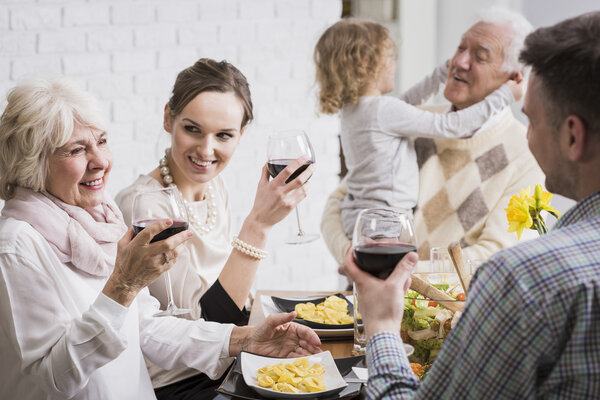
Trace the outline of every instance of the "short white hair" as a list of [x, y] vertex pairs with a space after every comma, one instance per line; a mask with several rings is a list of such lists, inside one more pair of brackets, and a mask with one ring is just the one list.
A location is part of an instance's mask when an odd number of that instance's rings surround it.
[[92, 95], [82, 90], [72, 82], [64, 78], [31, 80], [21, 83], [8, 92], [6, 107], [0, 118], [0, 198], [7, 200], [14, 196], [14, 187], [19, 186], [29, 188], [35, 191], [44, 191], [50, 155], [68, 142], [72, 135], [76, 124], [103, 130], [106, 125], [95, 99]]
[[525, 66], [519, 60], [519, 55], [524, 45], [524, 41], [527, 35], [532, 32], [534, 28], [528, 20], [521, 14], [499, 6], [495, 6], [479, 11], [475, 17], [475, 23], [484, 23], [498, 26], [507, 27], [511, 30], [511, 34], [508, 45], [504, 47], [504, 58], [501, 70], [508, 73], [519, 72], [525, 72]]

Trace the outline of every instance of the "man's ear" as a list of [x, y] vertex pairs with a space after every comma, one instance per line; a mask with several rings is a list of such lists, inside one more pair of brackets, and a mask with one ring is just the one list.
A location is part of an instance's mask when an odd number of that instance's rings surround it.
[[581, 118], [575, 115], [568, 115], [563, 123], [563, 128], [567, 136], [567, 154], [570, 160], [574, 162], [584, 162], [588, 160], [591, 155], [587, 146], [590, 139], [590, 133], [585, 124], [581, 119]]
[[170, 108], [168, 104], [169, 103], [166, 103], [164, 109], [163, 122], [163, 126], [165, 130], [169, 133], [172, 133], [172, 118], [170, 112]]

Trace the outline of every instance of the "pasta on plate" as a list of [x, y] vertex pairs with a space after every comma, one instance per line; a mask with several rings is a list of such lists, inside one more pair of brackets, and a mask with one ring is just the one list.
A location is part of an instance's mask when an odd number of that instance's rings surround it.
[[325, 299], [325, 301], [316, 305], [310, 302], [297, 304], [295, 308], [298, 318], [313, 322], [334, 325], [352, 324], [354, 320], [352, 316], [349, 315], [347, 302], [342, 298], [335, 296], [330, 296]]
[[290, 363], [281, 362], [273, 365], [268, 365], [259, 369], [256, 375], [259, 387], [268, 388], [279, 392], [298, 393], [306, 393], [317, 392], [326, 390], [326, 386], [324, 380], [325, 367], [317, 363], [310, 365], [308, 358], [299, 358]]

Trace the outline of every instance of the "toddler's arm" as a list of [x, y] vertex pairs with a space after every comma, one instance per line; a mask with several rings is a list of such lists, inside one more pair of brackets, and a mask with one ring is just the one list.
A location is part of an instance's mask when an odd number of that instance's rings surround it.
[[444, 63], [435, 68], [432, 73], [397, 97], [400, 99], [411, 105], [419, 105], [425, 102], [433, 95], [437, 94], [438, 91], [441, 84], [445, 84], [448, 76], [448, 66], [446, 61]]
[[[381, 130], [390, 134], [401, 136], [411, 136], [453, 138], [467, 137], [472, 135], [474, 130], [478, 129], [490, 118], [516, 100], [509, 85], [505, 84], [489, 95], [482, 101], [462, 110], [443, 114], [422, 110], [390, 96], [379, 108], [377, 115]], [[518, 89], [513, 88], [516, 94]]]

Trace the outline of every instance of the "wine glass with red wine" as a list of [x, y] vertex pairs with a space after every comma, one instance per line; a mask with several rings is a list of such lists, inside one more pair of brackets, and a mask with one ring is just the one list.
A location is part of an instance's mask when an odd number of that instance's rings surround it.
[[[411, 215], [389, 208], [374, 208], [362, 210], [357, 217], [353, 234], [352, 245], [354, 260], [358, 267], [382, 279], [387, 278], [401, 259], [410, 251], [416, 251], [416, 240]], [[366, 338], [362, 316], [360, 312], [359, 296], [355, 285], [353, 285], [354, 307], [354, 341], [353, 354], [358, 355], [365, 353], [366, 345]]]
[[[267, 167], [271, 176], [275, 177], [293, 161], [302, 156], [307, 158], [306, 162], [295, 171], [286, 181], [287, 184], [300, 175], [309, 165], [315, 163], [315, 157], [313, 149], [308, 137], [303, 130], [286, 130], [277, 132], [269, 137], [268, 142], [268, 160]], [[296, 234], [286, 239], [286, 243], [291, 244], [300, 244], [312, 242], [319, 238], [319, 234], [313, 233], [307, 233], [302, 230], [298, 207], [295, 210], [298, 230]]]
[[[182, 196], [177, 187], [170, 187], [140, 192], [133, 198], [132, 215], [132, 223], [135, 234], [139, 233], [146, 227], [159, 220], [170, 219], [174, 222], [170, 227], [162, 231], [153, 237], [150, 243], [162, 240], [188, 229], [188, 219], [187, 210]], [[155, 314], [155, 316], [168, 316], [186, 314], [193, 310], [179, 308], [174, 304], [170, 272], [167, 269], [165, 278], [168, 303], [165, 310]]]
[[416, 239], [410, 214], [388, 208], [363, 209], [358, 215], [353, 234], [353, 253], [356, 264], [362, 269], [374, 275], [384, 278], [388, 276], [402, 258], [410, 251], [416, 251]]

